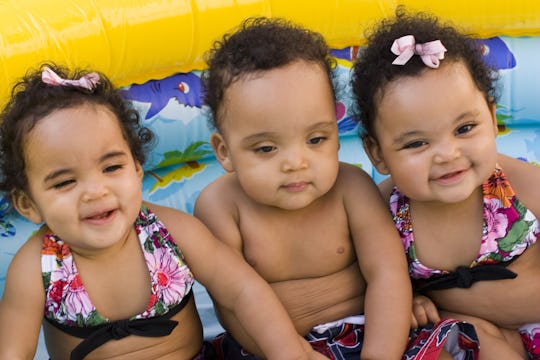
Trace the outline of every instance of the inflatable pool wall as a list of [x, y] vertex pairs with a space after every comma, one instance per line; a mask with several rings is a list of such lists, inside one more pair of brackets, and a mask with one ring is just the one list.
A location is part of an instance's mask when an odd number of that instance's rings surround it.
[[540, 30], [540, 2], [523, 0], [476, 0], [433, 1], [421, 0], [398, 1], [394, 0], [338, 0], [332, 1], [316, 0], [122, 0], [1, 0], [0, 5], [0, 69], [0, 102], [9, 94], [9, 85], [37, 63], [47, 59], [71, 66], [91, 66], [107, 74], [119, 85], [128, 85], [163, 78], [177, 72], [187, 72], [203, 68], [203, 54], [220, 35], [233, 28], [245, 17], [259, 15], [286, 17], [322, 33], [332, 47], [339, 48], [364, 44], [363, 30], [381, 17], [391, 15], [398, 4], [404, 4], [410, 9], [427, 10], [444, 17], [484, 37], [538, 35]]
[[[289, 0], [159, 0], [138, 1], [114, 0], [47, 0], [0, 0], [0, 105], [4, 104], [12, 85], [27, 69], [45, 61], [53, 61], [70, 66], [95, 68], [109, 75], [140, 113], [144, 123], [155, 131], [159, 139], [144, 168], [143, 193], [147, 200], [191, 212], [196, 198], [203, 187], [223, 172], [213, 156], [208, 141], [211, 130], [207, 127], [207, 111], [201, 104], [200, 72], [203, 68], [203, 54], [222, 34], [234, 28], [246, 17], [260, 15], [285, 17], [323, 33], [333, 50], [339, 66], [335, 69], [338, 93], [337, 114], [341, 145], [340, 159], [361, 166], [377, 181], [382, 177], [374, 171], [357, 138], [357, 128], [351, 118], [351, 92], [348, 84], [351, 61], [364, 42], [363, 31], [379, 18], [391, 15], [398, 4], [405, 4], [409, 9], [430, 11], [483, 38], [486, 61], [496, 66], [500, 72], [501, 97], [497, 110], [500, 133], [497, 141], [502, 152], [532, 162], [540, 162], [540, 102], [538, 98], [540, 79], [537, 56], [540, 52], [540, 2], [523, 1], [480, 1], [456, 0], [451, 2], [419, 0], [403, 1]], [[6, 270], [14, 254], [36, 227], [9, 208], [3, 195], [0, 199], [0, 297], [3, 292]], [[211, 303], [207, 301], [203, 318], [207, 336], [219, 328], [212, 312]]]

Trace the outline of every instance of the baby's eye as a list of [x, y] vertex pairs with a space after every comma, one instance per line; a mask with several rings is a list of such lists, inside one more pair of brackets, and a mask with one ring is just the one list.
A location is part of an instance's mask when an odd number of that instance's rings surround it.
[[123, 165], [115, 164], [117, 165], [113, 165], [105, 167], [104, 172], [107, 173], [114, 172], [118, 170], [123, 168]]
[[408, 143], [403, 146], [404, 149], [413, 149], [418, 148], [422, 146], [427, 144], [427, 142], [419, 140], [415, 141], [413, 141]]
[[315, 145], [320, 143], [327, 139], [325, 138], [327, 137], [320, 136], [318, 137], [309, 138], [308, 143], [311, 144]]
[[66, 180], [53, 184], [53, 188], [57, 189], [61, 189], [66, 187], [70, 185], [71, 184], [75, 183], [75, 180], [73, 179], [70, 179]]
[[260, 153], [267, 153], [271, 152], [276, 148], [273, 146], [267, 145], [265, 146], [261, 146], [254, 149], [255, 152]]
[[474, 124], [467, 124], [462, 126], [461, 126], [456, 129], [456, 134], [458, 135], [465, 134], [471, 131], [475, 126]]

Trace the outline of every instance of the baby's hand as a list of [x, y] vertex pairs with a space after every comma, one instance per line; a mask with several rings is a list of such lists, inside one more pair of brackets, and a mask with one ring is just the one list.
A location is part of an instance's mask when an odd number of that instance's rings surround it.
[[413, 299], [413, 304], [411, 324], [412, 329], [418, 328], [420, 326], [424, 326], [428, 323], [432, 322], [433, 323], [438, 322], [440, 318], [438, 311], [434, 303], [428, 298], [422, 295], [415, 295]]

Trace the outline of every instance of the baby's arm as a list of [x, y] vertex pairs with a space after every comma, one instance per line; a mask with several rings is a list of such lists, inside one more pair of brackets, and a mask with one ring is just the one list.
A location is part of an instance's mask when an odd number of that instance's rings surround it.
[[407, 343], [411, 320], [412, 294], [403, 248], [397, 232], [377, 187], [366, 173], [350, 166], [342, 166], [339, 179], [339, 183], [342, 188], [343, 196], [360, 268], [367, 283], [366, 300], [364, 305], [366, 320], [364, 343], [362, 358], [401, 359]]
[[215, 301], [221, 305], [222, 309], [234, 313], [243, 328], [255, 342], [267, 359], [311, 359], [324, 358], [319, 354], [315, 353], [303, 338], [298, 335], [287, 313], [270, 287], [244, 260], [240, 255], [225, 244], [216, 239], [211, 233], [200, 221], [193, 217], [175, 210], [151, 205], [151, 207], [164, 222], [178, 244], [197, 280], [205, 286]]
[[[218, 239], [242, 256], [243, 242], [237, 224], [230, 209], [234, 208], [234, 203], [233, 194], [220, 188], [221, 182], [214, 182], [203, 190], [200, 194], [196, 202], [194, 209], [194, 215], [204, 223]], [[258, 355], [262, 355], [262, 351], [257, 345], [256, 341], [248, 334], [234, 312], [227, 308], [222, 306], [218, 299], [213, 299], [215, 311], [222, 326], [241, 344], [243, 348], [252, 353]]]
[[40, 259], [40, 242], [35, 239], [30, 239], [19, 251], [12, 260], [8, 270], [3, 297], [0, 302], [0, 360], [33, 359], [35, 353], [44, 312], [44, 290], [41, 278]]

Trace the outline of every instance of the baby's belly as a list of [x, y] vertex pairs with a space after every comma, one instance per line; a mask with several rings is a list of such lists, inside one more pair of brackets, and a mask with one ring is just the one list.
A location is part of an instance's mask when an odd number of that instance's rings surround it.
[[429, 294], [439, 307], [446, 310], [480, 317], [493, 322], [500, 326], [515, 328], [527, 323], [540, 323], [540, 247], [537, 243], [507, 267], [519, 275], [514, 279], [476, 282], [470, 289], [452, 289], [440, 291], [434, 291]]
[[359, 271], [357, 263], [354, 263], [348, 267], [336, 273], [326, 276], [308, 279], [285, 281], [271, 284], [273, 288], [292, 318], [298, 331], [303, 334], [308, 333], [314, 326], [324, 323], [341, 319], [345, 317], [363, 313], [364, 296], [366, 287], [365, 282]]
[[[85, 359], [139, 360], [156, 359], [189, 359], [198, 353], [202, 345], [202, 326], [198, 317], [194, 311], [193, 299], [189, 305], [171, 319], [179, 322], [171, 334], [165, 337], [144, 337], [131, 335], [119, 340], [112, 340], [95, 349]], [[61, 359], [68, 359], [72, 349], [80, 343], [81, 339], [66, 334], [44, 321], [44, 332], [47, 349], [52, 360]]]

